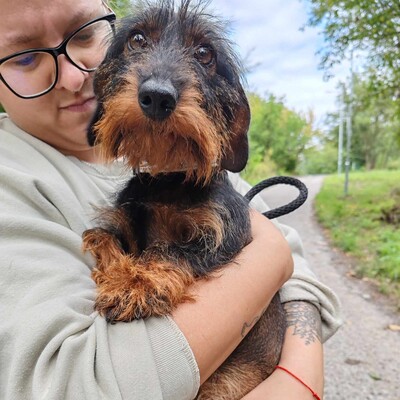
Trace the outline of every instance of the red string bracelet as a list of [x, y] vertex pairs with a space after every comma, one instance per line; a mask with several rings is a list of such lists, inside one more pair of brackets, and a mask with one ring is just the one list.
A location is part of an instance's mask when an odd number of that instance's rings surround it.
[[315, 399], [320, 400], [321, 400], [317, 393], [312, 390], [307, 384], [287, 369], [279, 365], [278, 365], [274, 368], [276, 369], [280, 369], [284, 371], [290, 375], [306, 387], [312, 394]]

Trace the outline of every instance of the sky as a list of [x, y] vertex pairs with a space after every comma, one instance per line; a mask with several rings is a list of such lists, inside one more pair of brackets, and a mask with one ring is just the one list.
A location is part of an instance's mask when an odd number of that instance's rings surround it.
[[349, 75], [348, 67], [343, 65], [333, 71], [334, 77], [327, 81], [324, 78], [324, 72], [319, 68], [320, 56], [316, 54], [323, 43], [323, 39], [319, 28], [309, 28], [301, 29], [306, 23], [308, 18], [307, 9], [307, 0], [211, 0], [210, 9], [215, 11], [224, 18], [231, 21], [232, 40], [237, 44], [237, 49], [242, 57], [249, 55], [250, 65], [257, 65], [253, 72], [247, 76], [249, 89], [263, 96], [271, 93], [278, 97], [284, 97], [284, 104], [291, 109], [306, 114], [311, 108], [316, 116], [315, 126], [324, 129], [325, 115], [329, 112], [336, 112], [338, 107], [336, 100], [339, 92], [337, 86], [339, 81], [345, 81]]

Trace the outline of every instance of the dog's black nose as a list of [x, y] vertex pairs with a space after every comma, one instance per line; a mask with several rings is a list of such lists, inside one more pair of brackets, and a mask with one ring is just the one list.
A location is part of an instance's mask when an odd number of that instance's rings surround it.
[[149, 79], [140, 86], [138, 98], [140, 106], [146, 116], [154, 120], [160, 121], [165, 119], [175, 110], [177, 102], [177, 92], [170, 81], [163, 81], [161, 82], [153, 79]]

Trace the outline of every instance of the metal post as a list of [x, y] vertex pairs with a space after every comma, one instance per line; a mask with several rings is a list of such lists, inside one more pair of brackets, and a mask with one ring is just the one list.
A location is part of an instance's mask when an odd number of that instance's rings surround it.
[[345, 174], [345, 182], [344, 193], [347, 197], [349, 190], [349, 175], [351, 163], [351, 150], [352, 128], [352, 119], [353, 109], [352, 105], [353, 101], [354, 80], [353, 71], [353, 49], [351, 52], [350, 76], [350, 96], [348, 109], [347, 122], [347, 142], [346, 151]]
[[337, 169], [338, 175], [342, 174], [343, 158], [343, 144], [344, 122], [344, 108], [345, 104], [344, 99], [345, 98], [344, 93], [344, 85], [342, 88], [342, 93], [340, 97], [340, 113], [339, 130], [338, 151], [338, 167]]

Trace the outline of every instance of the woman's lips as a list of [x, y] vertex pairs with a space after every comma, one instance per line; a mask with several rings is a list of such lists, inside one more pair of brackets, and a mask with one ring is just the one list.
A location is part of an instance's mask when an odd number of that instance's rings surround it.
[[64, 110], [72, 112], [83, 112], [92, 111], [94, 108], [96, 104], [96, 100], [94, 96], [86, 99], [78, 100], [66, 106], [61, 107], [62, 110]]

